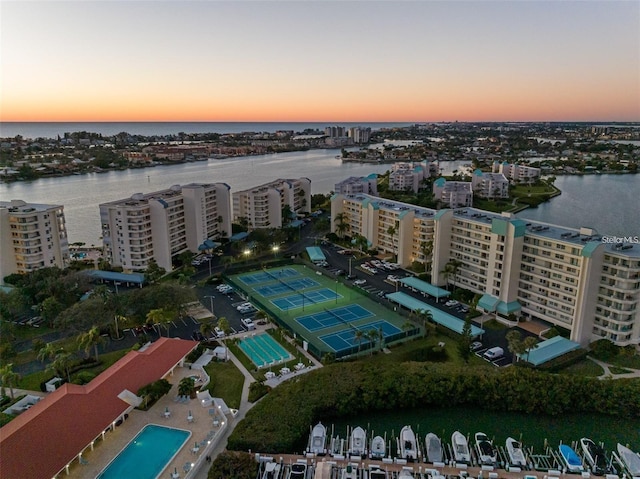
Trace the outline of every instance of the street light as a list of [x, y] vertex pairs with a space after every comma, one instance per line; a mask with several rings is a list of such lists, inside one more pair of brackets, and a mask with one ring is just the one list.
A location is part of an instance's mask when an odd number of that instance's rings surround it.
[[274, 245], [273, 244], [272, 249], [274, 256], [275, 259], [279, 250], [279, 246], [278, 245]]
[[212, 269], [211, 265], [212, 257], [210, 256], [208, 257], [209, 271], [209, 276], [213, 275], [212, 274]]
[[116, 294], [118, 294], [118, 286], [123, 283], [116, 281], [114, 281], [115, 289]]
[[251, 250], [249, 249], [245, 249], [243, 252], [244, 255], [247, 260], [248, 260], [250, 253], [251, 255]]
[[215, 296], [211, 295], [209, 296], [205, 296], [205, 298], [209, 298], [210, 300], [210, 307], [211, 313], [214, 317], [214, 300]]

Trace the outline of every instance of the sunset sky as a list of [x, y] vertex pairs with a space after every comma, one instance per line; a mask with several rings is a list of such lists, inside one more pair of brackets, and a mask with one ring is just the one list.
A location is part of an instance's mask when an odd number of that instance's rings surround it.
[[555, 121], [640, 121], [640, 2], [636, 1], [323, 1], [49, 1], [0, 1], [0, 121]]

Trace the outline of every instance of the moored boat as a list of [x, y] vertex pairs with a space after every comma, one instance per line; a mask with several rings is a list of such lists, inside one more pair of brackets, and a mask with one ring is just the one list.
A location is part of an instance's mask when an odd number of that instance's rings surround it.
[[277, 479], [280, 477], [281, 465], [275, 462], [265, 462], [265, 468], [262, 475], [262, 479]]
[[353, 429], [350, 436], [349, 447], [348, 452], [352, 455], [358, 456], [362, 456], [366, 454], [366, 432], [362, 427], [358, 426]]
[[564, 461], [568, 471], [575, 473], [580, 473], [584, 471], [584, 467], [580, 458], [574, 450], [568, 445], [563, 444], [559, 446], [559, 451]]
[[621, 460], [631, 476], [635, 478], [640, 476], [640, 456], [628, 448], [619, 443], [617, 445], [617, 449], [620, 460]]
[[457, 463], [470, 463], [470, 453], [467, 440], [465, 436], [459, 431], [455, 431], [452, 435], [452, 440], [451, 440], [454, 458]]
[[[370, 465], [369, 468], [369, 479], [387, 479], [388, 475], [386, 471], [382, 469], [377, 465]], [[379, 437], [381, 436], [376, 436]]]
[[608, 473], [610, 468], [607, 462], [606, 455], [603, 447], [597, 444], [589, 438], [584, 437], [580, 439], [580, 443], [585, 459], [591, 470], [595, 475], [603, 475]]
[[425, 440], [425, 449], [428, 462], [434, 463], [438, 463], [443, 462], [443, 455], [442, 444], [440, 438], [435, 434], [430, 432], [426, 435]]
[[326, 428], [320, 421], [312, 430], [310, 435], [308, 448], [309, 452], [318, 455], [323, 455], [327, 452], [325, 444], [326, 442]]
[[371, 441], [369, 450], [369, 454], [371, 459], [381, 459], [385, 457], [386, 451], [386, 446], [384, 438], [380, 436], [375, 436]]
[[340, 479], [357, 479], [358, 475], [358, 471], [357, 464], [349, 463], [342, 469], [340, 476]]
[[475, 443], [480, 462], [483, 465], [495, 465], [497, 462], [497, 452], [493, 444], [485, 434], [481, 432], [477, 432], [475, 435]]
[[288, 474], [287, 479], [306, 479], [306, 476], [308, 467], [306, 463], [293, 463], [290, 468]]
[[509, 458], [510, 465], [516, 467], [525, 468], [527, 465], [525, 456], [522, 447], [521, 443], [517, 441], [514, 438], [510, 437], [506, 439], [506, 448]]
[[416, 438], [411, 426], [407, 425], [402, 428], [398, 441], [398, 448], [401, 458], [408, 461], [412, 461], [417, 460], [418, 456], [417, 451], [417, 447]]

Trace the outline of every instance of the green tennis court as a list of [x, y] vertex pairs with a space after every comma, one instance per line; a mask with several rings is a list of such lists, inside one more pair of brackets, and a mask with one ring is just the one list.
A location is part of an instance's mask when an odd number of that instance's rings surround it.
[[[312, 268], [297, 264], [228, 276], [226, 280], [236, 288], [243, 291], [249, 300], [272, 317], [282, 327], [287, 329], [297, 337], [302, 339], [310, 352], [319, 358], [328, 352], [340, 357], [356, 353], [362, 349], [377, 347], [418, 334], [420, 330], [418, 326], [408, 327], [406, 318], [367, 296], [361, 290], [353, 288], [331, 277], [322, 275]], [[355, 339], [355, 330], [366, 333], [375, 329], [379, 336], [377, 340]]]

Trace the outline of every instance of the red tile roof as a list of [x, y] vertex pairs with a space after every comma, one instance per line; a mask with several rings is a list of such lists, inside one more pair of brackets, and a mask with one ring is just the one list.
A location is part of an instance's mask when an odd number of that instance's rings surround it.
[[0, 479], [29, 478], [51, 479], [129, 408], [129, 404], [117, 397], [125, 388], [135, 394], [141, 387], [159, 379], [164, 376], [192, 350], [197, 346], [197, 342], [171, 338], [160, 338], [143, 352], [135, 351], [130, 352], [85, 386], [65, 384], [0, 429]]

